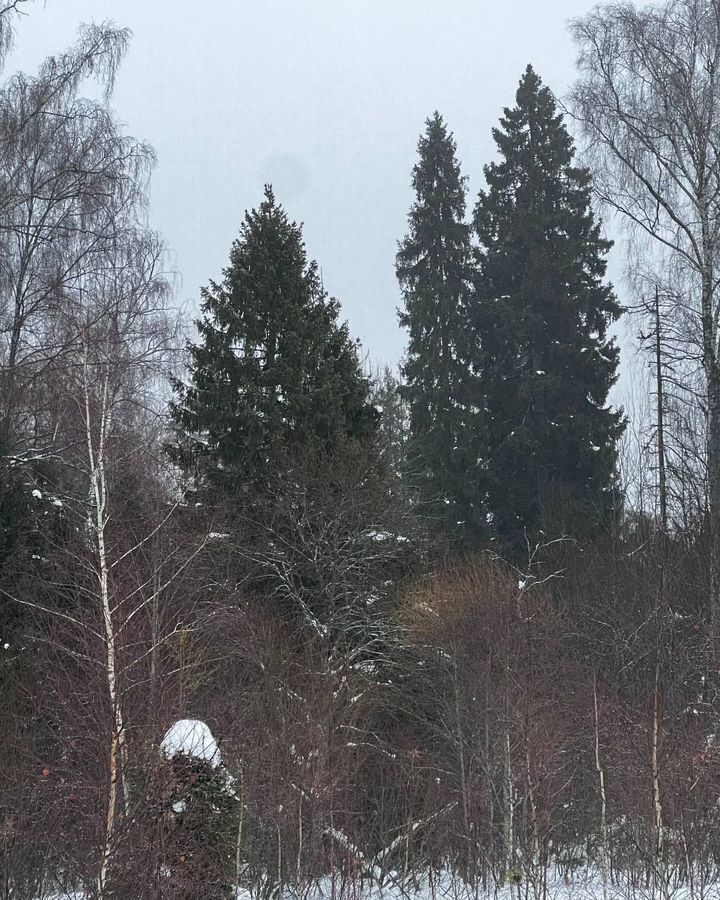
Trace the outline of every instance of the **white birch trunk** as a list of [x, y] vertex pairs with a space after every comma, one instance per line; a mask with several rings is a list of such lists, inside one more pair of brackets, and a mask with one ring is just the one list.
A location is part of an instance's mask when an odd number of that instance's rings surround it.
[[598, 779], [600, 802], [600, 825], [602, 846], [600, 866], [602, 880], [603, 900], [607, 900], [608, 894], [609, 870], [609, 847], [607, 821], [607, 801], [605, 783], [605, 772], [601, 763], [600, 752], [599, 727], [599, 714], [597, 692], [597, 680], [595, 675], [593, 687], [594, 714], [595, 762]]
[[126, 776], [127, 768], [127, 753], [122, 705], [118, 682], [116, 642], [116, 631], [113, 619], [113, 601], [110, 582], [110, 569], [107, 550], [106, 530], [109, 517], [106, 447], [111, 421], [109, 402], [109, 372], [106, 367], [102, 388], [102, 399], [98, 417], [98, 436], [96, 441], [93, 435], [93, 413], [91, 399], [91, 373], [88, 361], [88, 350], [86, 346], [84, 368], [84, 402], [85, 426], [90, 482], [90, 500], [92, 508], [88, 523], [97, 556], [97, 572], [98, 598], [102, 614], [106, 650], [105, 661], [105, 672], [112, 719], [109, 753], [109, 776], [104, 847], [98, 886], [100, 897], [105, 895], [109, 870], [112, 860], [118, 821], [118, 782], [122, 789], [125, 816], [129, 815], [130, 795]]

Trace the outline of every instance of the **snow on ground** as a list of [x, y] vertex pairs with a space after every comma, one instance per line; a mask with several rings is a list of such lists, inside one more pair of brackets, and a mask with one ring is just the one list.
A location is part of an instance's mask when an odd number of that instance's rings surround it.
[[[382, 884], [368, 881], [347, 883], [339, 875], [334, 884], [330, 877], [323, 878], [313, 886], [302, 890], [286, 889], [280, 900], [395, 900], [720, 900], [720, 884], [707, 885], [703, 891], [697, 888], [692, 893], [687, 885], [654, 890], [643, 885], [634, 886], [625, 881], [607, 886], [604, 893], [602, 879], [597, 871], [590, 870], [577, 873], [569, 880], [555, 870], [548, 870], [545, 885], [531, 885], [526, 883], [484, 887], [480, 884], [475, 888], [446, 871], [435, 873], [431, 878], [426, 874], [402, 881], [396, 876], [388, 875]], [[262, 889], [251, 890], [243, 888], [237, 891], [237, 900], [260, 900]]]
[[183, 719], [175, 722], [168, 730], [162, 740], [160, 746], [161, 751], [166, 758], [170, 759], [179, 754], [207, 761], [216, 769], [222, 762], [219, 748], [207, 724], [200, 720]]
[[[498, 887], [478, 885], [475, 889], [447, 871], [438, 872], [429, 877], [427, 873], [402, 881], [398, 875], [389, 872], [381, 885], [378, 881], [344, 881], [340, 875], [334, 881], [328, 876], [311, 885], [306, 885], [301, 889], [287, 888], [277, 896], [279, 900], [383, 900], [720, 900], [720, 882], [702, 887], [697, 883], [693, 892], [686, 884], [655, 891], [642, 885], [633, 886], [621, 876], [617, 883], [607, 885], [605, 893], [599, 871], [590, 869], [577, 872], [568, 880], [556, 870], [550, 869], [544, 885], [516, 884]], [[242, 888], [237, 891], [236, 900], [258, 900], [269, 895], [274, 887], [266, 882], [253, 889]], [[44, 895], [36, 900], [88, 900], [81, 893], [62, 894], [58, 892]]]

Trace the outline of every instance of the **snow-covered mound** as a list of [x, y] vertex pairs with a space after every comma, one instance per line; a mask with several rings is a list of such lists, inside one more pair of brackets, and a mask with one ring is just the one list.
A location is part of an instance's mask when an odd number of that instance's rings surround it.
[[206, 723], [200, 720], [183, 719], [175, 722], [167, 731], [160, 745], [161, 752], [170, 760], [178, 754], [206, 761], [215, 769], [222, 763], [219, 747]]

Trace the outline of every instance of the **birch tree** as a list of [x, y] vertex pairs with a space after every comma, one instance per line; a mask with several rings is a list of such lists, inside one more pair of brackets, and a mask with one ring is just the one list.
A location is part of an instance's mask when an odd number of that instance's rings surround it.
[[115, 579], [123, 554], [114, 553], [110, 535], [116, 518], [114, 494], [117, 489], [117, 465], [119, 454], [138, 452], [127, 432], [146, 408], [156, 366], [161, 363], [168, 350], [162, 304], [167, 285], [158, 269], [162, 252], [152, 238], [140, 234], [129, 236], [129, 242], [107, 258], [106, 267], [81, 290], [88, 303], [77, 306], [81, 321], [68, 385], [73, 385], [84, 439], [85, 462], [77, 461], [90, 489], [84, 506], [88, 545], [93, 559], [94, 591], [101, 617], [108, 705], [111, 713], [106, 829], [101, 868], [98, 878], [99, 893], [104, 896], [115, 842], [119, 789], [122, 794], [122, 814], [129, 817], [131, 800], [128, 779], [128, 752], [120, 651], [121, 634], [152, 597], [152, 589], [140, 592], [130, 603], [118, 592]]
[[695, 346], [686, 346], [686, 354], [701, 361], [704, 382], [702, 400], [707, 418], [708, 527], [711, 546], [709, 570], [709, 611], [715, 626], [720, 615], [720, 361], [719, 357], [718, 258], [720, 251], [720, 8], [719, 0], [668, 0], [660, 5], [639, 9], [628, 3], [606, 5], [574, 22], [571, 29], [579, 50], [580, 78], [571, 95], [571, 106], [585, 134], [596, 169], [597, 190], [602, 200], [618, 211], [659, 269], [662, 265], [684, 278], [690, 288], [673, 306], [671, 315], [682, 315], [690, 325], [687, 335], [695, 338]]
[[[128, 723], [128, 703], [147, 703], [147, 685], [159, 649], [177, 634], [177, 620], [160, 631], [154, 622], [157, 606], [192, 559], [192, 553], [179, 562], [174, 549], [157, 558], [157, 535], [166, 527], [177, 504], [166, 502], [154, 511], [152, 497], [140, 495], [153, 455], [152, 425], [163, 406], [157, 383], [172, 359], [175, 343], [175, 320], [169, 307], [170, 287], [163, 271], [164, 250], [158, 239], [139, 224], [126, 219], [116, 249], [95, 260], [96, 270], [74, 283], [73, 291], [60, 299], [56, 326], [65, 344], [65, 354], [53, 363], [55, 417], [54, 432], [60, 451], [62, 477], [52, 496], [36, 490], [39, 500], [60, 508], [67, 527], [64, 542], [45, 551], [53, 556], [54, 578], [39, 582], [34, 595], [9, 598], [33, 611], [40, 642], [48, 638], [56, 664], [85, 674], [69, 696], [59, 696], [59, 708], [73, 707], [73, 697], [81, 703], [74, 713], [74, 743], [85, 745], [79, 756], [88, 763], [97, 747], [99, 808], [104, 810], [104, 827], [88, 830], [102, 835], [101, 846], [87, 848], [88, 856], [97, 858], [96, 893], [106, 897], [116, 866], [120, 839], [127, 837], [127, 824], [142, 804], [131, 788], [130, 734], [139, 730]], [[77, 829], [86, 813], [82, 812], [68, 827]], [[87, 779], [88, 771], [70, 775]], [[69, 723], [59, 722], [61, 736]]]
[[[108, 789], [103, 803], [106, 819], [97, 881], [99, 893], [105, 893], [120, 813], [127, 815], [132, 797], [127, 776], [127, 730], [123, 707], [128, 678], [123, 650], [129, 635], [164, 588], [158, 565], [152, 580], [137, 577], [147, 564], [148, 534], [119, 533], [119, 504], [128, 494], [123, 481], [133, 460], [137, 473], [149, 451], [148, 424], [158, 411], [157, 378], [172, 354], [174, 331], [161, 241], [148, 230], [144, 218], [147, 182], [153, 158], [151, 149], [127, 136], [117, 125], [108, 103], [130, 35], [128, 31], [105, 24], [82, 26], [77, 42], [67, 51], [46, 59], [35, 76], [17, 73], [0, 88], [0, 443], [7, 463], [18, 470], [38, 501], [63, 519], [81, 539], [43, 548], [47, 556], [66, 557], [68, 576], [59, 583], [37, 581], [34, 591], [13, 595], [3, 588], [3, 601], [33, 612], [36, 636], [93, 674], [99, 665], [104, 675], [106, 704], [111, 721], [107, 751]], [[26, 0], [0, 5], [0, 64], [11, 45], [14, 29]], [[34, 467], [40, 457], [56, 460], [53, 485], [39, 485]], [[127, 598], [119, 588], [131, 562], [135, 563], [135, 585]], [[89, 79], [98, 81], [102, 94], [97, 101], [81, 96]], [[132, 663], [138, 671], [146, 649], [134, 644]], [[89, 679], [86, 703], [90, 709], [95, 698]]]
[[0, 69], [4, 63], [8, 53], [12, 47], [14, 42], [15, 31], [19, 17], [24, 13], [28, 5], [33, 0], [7, 0], [0, 5]]
[[18, 74], [0, 95], [0, 181], [0, 282], [2, 286], [2, 327], [3, 439], [18, 466], [48, 455], [56, 460], [52, 493], [36, 490], [37, 495], [59, 509], [76, 538], [50, 549], [66, 574], [61, 582], [38, 590], [36, 597], [6, 597], [40, 616], [40, 634], [51, 633], [58, 652], [87, 670], [86, 704], [108, 724], [84, 739], [96, 747], [105, 737], [102, 846], [98, 850], [96, 891], [106, 896], [118, 850], [119, 826], [128, 822], [134, 804], [129, 776], [129, 730], [126, 712], [129, 692], [142, 682], [161, 642], [171, 638], [145, 626], [174, 576], [185, 567], [170, 554], [171, 575], [166, 575], [165, 560], [152, 559], [153, 538], [170, 516], [167, 509], [155, 517], [133, 511], [133, 486], [153, 463], [153, 436], [165, 405], [160, 389], [172, 363], [177, 335], [162, 241], [146, 227], [145, 216], [146, 180], [152, 161], [152, 151], [121, 133], [106, 103], [82, 100], [78, 93], [86, 78], [97, 75], [109, 96], [117, 66], [127, 46], [128, 32], [104, 26], [83, 28], [78, 44], [71, 51], [46, 61], [35, 79]]
[[[106, 25], [82, 27], [77, 43], [65, 53], [46, 59], [35, 77], [17, 73], [0, 90], [0, 359], [3, 394], [3, 441], [18, 454], [47, 440], [39, 382], [48, 364], [68, 349], [59, 342], [56, 321], [59, 301], [84, 274], [94, 271], [98, 256], [118, 242], [118, 226], [125, 212], [141, 205], [152, 158], [150, 149], [121, 133], [107, 104], [113, 88], [117, 68], [127, 48], [130, 32]], [[100, 101], [84, 100], [80, 92], [91, 77], [99, 81], [104, 95]]]

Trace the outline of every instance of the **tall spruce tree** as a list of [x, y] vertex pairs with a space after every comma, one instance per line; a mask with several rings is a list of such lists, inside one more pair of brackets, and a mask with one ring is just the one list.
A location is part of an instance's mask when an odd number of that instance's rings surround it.
[[348, 441], [369, 439], [376, 430], [377, 413], [368, 400], [369, 384], [360, 369], [358, 346], [349, 336], [347, 324], [338, 322], [339, 304], [323, 290], [316, 262], [307, 260], [301, 226], [289, 220], [282, 206], [277, 203], [268, 185], [260, 208], [246, 213], [239, 237], [234, 243], [221, 283], [212, 282], [202, 293], [202, 317], [196, 322], [201, 340], [190, 346], [190, 383], [176, 382], [171, 414], [175, 425], [175, 439], [169, 449], [171, 457], [206, 487], [218, 489], [218, 495], [239, 509], [256, 503], [274, 486], [311, 464], [322, 470]]
[[472, 351], [469, 328], [469, 306], [472, 275], [472, 255], [470, 229], [465, 221], [466, 183], [456, 156], [456, 143], [438, 112], [426, 121], [426, 129], [418, 144], [419, 159], [413, 169], [412, 184], [416, 197], [408, 216], [409, 232], [400, 243], [396, 261], [396, 273], [403, 292], [404, 307], [399, 314], [400, 323], [410, 332], [403, 372], [405, 383], [400, 389], [410, 408], [410, 438], [407, 456], [409, 474], [432, 513], [452, 533], [465, 537], [477, 532], [485, 521], [483, 469], [477, 453], [482, 410], [471, 365]]
[[480, 192], [474, 215], [474, 226], [480, 247], [474, 322], [480, 356], [483, 387], [489, 411], [488, 448], [489, 501], [497, 533], [511, 543], [546, 526], [554, 532], [578, 530], [602, 516], [615, 501], [616, 443], [624, 428], [622, 413], [607, 406], [608, 392], [615, 380], [620, 353], [607, 328], [622, 314], [611, 285], [603, 282], [611, 242], [603, 238], [591, 206], [591, 176], [588, 170], [573, 166], [574, 146], [552, 94], [529, 65], [521, 80], [514, 109], [507, 109], [493, 133], [501, 159], [485, 167], [487, 190]]

